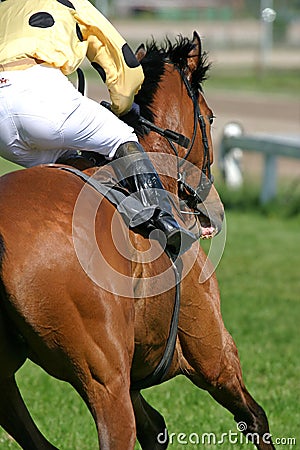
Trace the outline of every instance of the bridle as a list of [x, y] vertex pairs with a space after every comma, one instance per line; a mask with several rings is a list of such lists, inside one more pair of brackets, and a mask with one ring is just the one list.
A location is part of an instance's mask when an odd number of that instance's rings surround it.
[[[178, 185], [179, 193], [183, 194], [185, 192], [186, 197], [185, 200], [189, 207], [196, 210], [197, 204], [203, 202], [206, 198], [213, 182], [213, 177], [211, 173], [211, 168], [209, 150], [209, 145], [207, 136], [205, 119], [201, 113], [199, 103], [199, 91], [195, 92], [183, 70], [174, 65], [175, 69], [179, 72], [181, 78], [186, 88], [187, 92], [193, 103], [193, 109], [194, 121], [192, 138], [190, 140], [184, 136], [185, 140], [185, 144], [188, 143], [188, 145], [181, 145], [179, 141], [177, 144], [187, 148], [186, 154], [181, 158], [180, 158], [176, 147], [171, 139], [166, 136], [165, 137], [177, 159], [177, 165]], [[202, 138], [203, 154], [203, 162], [201, 170], [201, 175], [199, 184], [195, 189], [186, 182], [186, 174], [182, 167], [189, 157], [193, 149], [195, 143], [198, 127], [199, 125]]]

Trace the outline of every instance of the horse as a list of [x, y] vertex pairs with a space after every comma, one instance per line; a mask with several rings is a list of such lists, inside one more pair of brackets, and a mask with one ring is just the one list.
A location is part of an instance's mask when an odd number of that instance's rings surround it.
[[[162, 450], [168, 448], [168, 439], [159, 439], [166, 431], [165, 419], [144, 398], [141, 392], [144, 380], [149, 380], [163, 357], [171, 325], [177, 285], [173, 275], [174, 263], [163, 250], [160, 243], [135, 229], [129, 229], [114, 205], [65, 165], [54, 164], [34, 167], [9, 173], [0, 178], [0, 260], [1, 264], [0, 307], [0, 424], [24, 450], [58, 450], [38, 430], [22, 398], [15, 380], [15, 374], [28, 358], [41, 367], [50, 375], [69, 383], [80, 395], [93, 417], [97, 430], [99, 446], [102, 450], [133, 450], [137, 438], [143, 450]], [[135, 98], [146, 121], [137, 128], [142, 145], [153, 159], [164, 185], [174, 200], [174, 209], [178, 212], [178, 198], [182, 197], [187, 213], [184, 225], [209, 238], [221, 229], [223, 217], [223, 205], [213, 184], [210, 169], [213, 159], [211, 128], [213, 114], [204, 97], [202, 83], [206, 77], [209, 65], [198, 34], [194, 32], [192, 40], [181, 36], [172, 44], [168, 39], [160, 46], [154, 41], [139, 47], [136, 54], [144, 69], [145, 79], [142, 89]], [[270, 450], [275, 448], [270, 438], [268, 421], [265, 413], [245, 387], [235, 343], [225, 327], [221, 316], [219, 288], [214, 271], [197, 241], [180, 259], [182, 271], [180, 309], [175, 345], [166, 372], [156, 384], [182, 374], [189, 378], [196, 386], [209, 392], [214, 399], [233, 414], [235, 421], [246, 423], [247, 431], [260, 438], [252, 441], [259, 450]], [[158, 130], [169, 130], [167, 136], [150, 132], [147, 121], [155, 124]], [[97, 176], [97, 169], [91, 167], [83, 171], [90, 177]], [[173, 130], [185, 139], [184, 145], [175, 142]], [[200, 178], [184, 168], [186, 164], [192, 164]], [[178, 183], [178, 171], [182, 182]]]

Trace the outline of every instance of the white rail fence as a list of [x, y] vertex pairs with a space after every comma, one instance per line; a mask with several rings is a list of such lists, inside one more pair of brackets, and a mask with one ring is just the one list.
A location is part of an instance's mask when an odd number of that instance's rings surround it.
[[220, 143], [219, 156], [219, 165], [224, 177], [226, 183], [233, 188], [237, 188], [243, 183], [243, 176], [240, 163], [241, 156], [243, 151], [261, 153], [264, 159], [264, 166], [261, 189], [260, 199], [261, 203], [267, 203], [276, 196], [277, 192], [278, 170], [278, 157], [282, 157], [300, 159], [300, 135], [292, 136], [275, 135], [255, 134], [251, 135], [245, 134], [239, 124], [231, 123], [224, 127], [224, 132]]

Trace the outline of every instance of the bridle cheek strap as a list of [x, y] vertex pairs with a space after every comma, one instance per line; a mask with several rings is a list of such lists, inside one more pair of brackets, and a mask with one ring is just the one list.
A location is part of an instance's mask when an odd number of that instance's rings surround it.
[[[183, 70], [176, 67], [187, 90], [187, 92], [193, 103], [194, 117], [194, 121], [193, 134], [190, 145], [184, 157], [180, 159], [175, 145], [168, 139], [167, 139], [178, 160], [177, 166], [179, 190], [183, 195], [183, 191], [187, 195], [186, 202], [191, 209], [196, 209], [197, 204], [203, 202], [206, 198], [214, 181], [211, 173], [211, 169], [209, 149], [209, 144], [207, 136], [205, 119], [201, 113], [199, 103], [199, 92], [195, 93]], [[203, 154], [203, 162], [201, 172], [201, 176], [199, 184], [196, 189], [189, 185], [185, 180], [185, 172], [180, 170], [181, 167], [189, 157], [194, 145], [197, 133], [198, 125], [200, 128], [202, 138]]]

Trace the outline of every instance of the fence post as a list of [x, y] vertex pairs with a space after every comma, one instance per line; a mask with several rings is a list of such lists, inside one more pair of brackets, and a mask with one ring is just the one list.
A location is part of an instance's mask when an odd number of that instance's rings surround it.
[[261, 194], [260, 199], [262, 204], [266, 203], [275, 197], [277, 193], [277, 157], [271, 154], [266, 154], [264, 158], [264, 170], [262, 186]]

